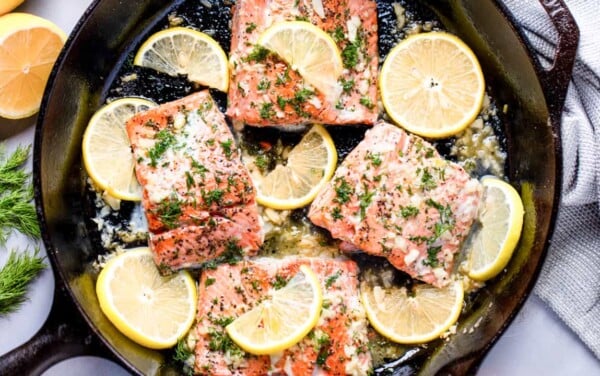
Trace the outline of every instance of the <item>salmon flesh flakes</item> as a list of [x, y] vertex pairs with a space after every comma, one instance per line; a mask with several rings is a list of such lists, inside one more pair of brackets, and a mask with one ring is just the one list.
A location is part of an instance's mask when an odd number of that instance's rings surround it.
[[455, 256], [468, 234], [476, 216], [482, 193], [482, 185], [476, 180], [471, 178], [460, 166], [441, 157], [432, 145], [417, 136], [410, 135], [393, 125], [381, 121], [367, 132], [364, 139], [346, 158], [340, 166], [332, 179], [312, 203], [308, 215], [313, 223], [329, 230], [334, 237], [347, 242], [345, 249], [357, 248], [369, 254], [387, 258], [391, 264], [415, 278], [436, 286], [444, 286], [449, 282]]
[[142, 203], [148, 223], [150, 235], [149, 246], [153, 251], [156, 264], [165, 272], [190, 267], [198, 267], [207, 262], [236, 260], [256, 252], [263, 241], [262, 225], [255, 200], [255, 190], [246, 168], [242, 163], [231, 132], [208, 91], [202, 91], [179, 100], [165, 104], [136, 115], [127, 122], [127, 130], [136, 162], [136, 176], [143, 189]]
[[[230, 54], [231, 69], [231, 82], [228, 94], [229, 105], [227, 113], [233, 120], [256, 126], [278, 125], [282, 126], [312, 123], [337, 124], [373, 124], [377, 118], [377, 90], [376, 85], [378, 61], [377, 18], [375, 1], [369, 0], [322, 0], [322, 11], [314, 7], [315, 2], [310, 0], [237, 0], [232, 23], [232, 38]], [[310, 85], [295, 71], [283, 61], [256, 44], [262, 32], [275, 23], [295, 20], [308, 21], [330, 34], [340, 49], [344, 66], [343, 74], [339, 79], [339, 89], [334, 98], [328, 98]]]
[[[347, 260], [316, 258], [289, 257], [283, 259], [261, 258], [232, 265], [223, 264], [214, 269], [204, 270], [199, 284], [198, 313], [194, 336], [198, 338], [195, 350], [195, 373], [206, 375], [315, 375], [367, 375], [373, 366], [367, 346], [367, 321], [364, 309], [359, 300], [358, 287], [358, 268], [355, 262]], [[308, 265], [320, 280], [323, 293], [323, 309], [317, 325], [305, 338], [295, 345], [279, 354], [258, 356], [245, 353], [226, 335], [225, 326], [269, 296], [271, 291], [281, 288], [298, 272], [301, 265]]]

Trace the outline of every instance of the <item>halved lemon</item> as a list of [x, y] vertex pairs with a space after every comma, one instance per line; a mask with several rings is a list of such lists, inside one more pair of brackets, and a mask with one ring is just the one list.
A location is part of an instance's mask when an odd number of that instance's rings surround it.
[[493, 278], [503, 270], [509, 261], [520, 238], [523, 224], [524, 210], [522, 201], [518, 193], [511, 185], [500, 179], [493, 177], [483, 177], [482, 181], [485, 191], [482, 204], [479, 211], [479, 218], [480, 226], [476, 227], [467, 244], [467, 262], [468, 276], [474, 280], [483, 281]]
[[273, 291], [270, 297], [252, 309], [236, 319], [225, 328], [231, 339], [245, 351], [252, 354], [261, 355], [278, 353], [294, 345], [304, 338], [313, 328], [317, 323], [319, 319], [323, 301], [320, 281], [313, 271], [306, 265], [302, 265], [299, 272], [281, 289]]
[[337, 163], [337, 152], [334, 144], [329, 134], [323, 126], [315, 124], [303, 137], [299, 143], [290, 151], [286, 164], [279, 164], [264, 177], [256, 179], [255, 183], [257, 187], [257, 202], [264, 206], [281, 210], [300, 208], [309, 204], [316, 196], [320, 190], [332, 177]]
[[2, 15], [9, 12], [17, 7], [25, 1], [23, 0], [3, 0], [0, 4], [0, 15]]
[[158, 32], [150, 36], [139, 49], [134, 59], [134, 64], [153, 69], [174, 76], [181, 74], [186, 75], [190, 81], [195, 82], [226, 92], [229, 85], [229, 76], [228, 59], [223, 49], [212, 37], [199, 31], [183, 27], [173, 27]]
[[275, 53], [288, 64], [292, 69], [296, 71], [310, 84], [329, 97], [333, 97], [340, 92], [338, 80], [343, 70], [343, 65], [340, 51], [334, 40], [324, 31], [308, 22], [300, 21], [287, 21], [273, 24], [261, 34], [258, 40], [259, 45]]
[[27, 13], [11, 13], [0, 17], [0, 117], [11, 119], [19, 119], [28, 117], [38, 112], [46, 84], [53, 66], [67, 38], [66, 34], [51, 21]]
[[415, 286], [410, 292], [404, 287], [384, 288], [380, 286], [371, 286], [366, 283], [361, 284], [361, 298], [371, 325], [382, 335], [397, 343], [408, 344], [424, 343], [437, 338], [447, 330], [458, 320], [463, 304], [463, 287], [461, 281], [453, 281], [448, 286], [441, 288], [423, 284]]
[[83, 160], [87, 172], [98, 188], [106, 191], [109, 195], [119, 199], [134, 201], [139, 201], [142, 197], [142, 191], [135, 175], [135, 163], [125, 126], [128, 119], [138, 112], [145, 111], [157, 105], [153, 102], [145, 99], [134, 97], [125, 97], [113, 101], [99, 109], [91, 118], [84, 134], [82, 145]]
[[382, 102], [388, 114], [398, 125], [415, 134], [430, 138], [442, 138], [457, 134], [471, 124], [481, 110], [485, 87], [484, 78], [479, 62], [470, 48], [456, 36], [442, 32], [430, 32], [411, 36], [401, 42], [390, 51], [382, 67], [379, 82]]
[[162, 349], [172, 347], [186, 334], [193, 323], [196, 314], [197, 294], [196, 284], [188, 272], [182, 271], [167, 277], [160, 275], [154, 262], [152, 253], [146, 246], [125, 251], [109, 260], [98, 276], [96, 291], [102, 311], [113, 324], [126, 336], [143, 346], [154, 349]]

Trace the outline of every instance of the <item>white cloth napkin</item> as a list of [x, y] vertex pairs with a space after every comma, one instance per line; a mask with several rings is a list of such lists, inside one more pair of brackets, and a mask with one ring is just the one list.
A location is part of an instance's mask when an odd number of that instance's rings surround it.
[[[558, 218], [546, 261], [534, 290], [582, 340], [600, 359], [600, 153], [600, 27], [600, 4], [595, 0], [565, 0], [566, 4], [575, 18], [580, 30], [580, 41], [572, 78], [562, 117], [563, 181], [561, 202], [559, 207]], [[552, 61], [556, 33], [547, 15], [537, 0], [502, 0], [517, 18], [526, 37], [536, 50], [541, 63], [546, 66]]]

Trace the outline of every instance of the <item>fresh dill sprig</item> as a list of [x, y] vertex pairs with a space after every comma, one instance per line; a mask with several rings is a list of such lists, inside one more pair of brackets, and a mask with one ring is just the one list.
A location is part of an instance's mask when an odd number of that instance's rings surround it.
[[21, 169], [29, 157], [31, 146], [24, 147], [20, 146], [7, 158], [5, 157], [4, 146], [0, 144], [0, 246], [6, 243], [8, 236], [13, 229], [18, 231], [32, 238], [40, 238], [40, 231], [37, 220], [35, 209], [32, 203], [33, 197], [33, 191], [30, 180], [30, 174]]
[[31, 185], [22, 189], [14, 190], [0, 195], [0, 245], [5, 244], [11, 229], [15, 229], [23, 234], [35, 239], [40, 238], [40, 231], [37, 220], [36, 211], [31, 201], [33, 198], [33, 191]]
[[13, 190], [22, 188], [25, 184], [30, 175], [21, 169], [21, 168], [29, 157], [31, 146], [21, 147], [23, 146], [18, 146], [16, 150], [9, 157], [5, 159], [4, 146], [0, 146], [0, 192], [3, 192], [7, 190]]
[[0, 316], [8, 314], [17, 310], [26, 299], [26, 295], [29, 283], [35, 279], [46, 266], [43, 258], [38, 256], [39, 249], [36, 248], [33, 254], [26, 252], [22, 253], [12, 250], [6, 263], [0, 270]]

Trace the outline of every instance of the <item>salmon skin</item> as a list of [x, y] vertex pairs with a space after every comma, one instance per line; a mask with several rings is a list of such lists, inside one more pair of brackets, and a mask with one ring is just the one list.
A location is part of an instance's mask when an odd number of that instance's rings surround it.
[[[195, 350], [195, 373], [205, 375], [298, 375], [367, 375], [372, 366], [371, 357], [367, 347], [367, 322], [365, 313], [358, 297], [358, 267], [354, 261], [343, 259], [289, 257], [284, 259], [261, 258], [232, 265], [223, 264], [214, 269], [204, 271], [199, 284], [198, 313], [195, 335], [198, 339]], [[318, 277], [322, 286], [324, 306], [319, 321], [313, 330], [297, 344], [277, 355], [252, 355], [244, 352], [226, 335], [225, 326], [264, 299], [277, 286], [289, 280], [298, 272], [301, 265], [308, 265]]]
[[[313, 223], [329, 230], [332, 235], [369, 254], [387, 258], [392, 265], [419, 280], [440, 287], [449, 283], [455, 256], [468, 234], [476, 216], [482, 193], [482, 185], [476, 180], [471, 178], [460, 166], [441, 157], [432, 145], [417, 136], [410, 135], [392, 124], [381, 122], [365, 133], [364, 139], [346, 158], [337, 170], [333, 178], [312, 203], [308, 216]], [[350, 249], [347, 244], [343, 249]]]
[[[228, 94], [229, 105], [227, 113], [233, 120], [256, 126], [284, 126], [312, 123], [339, 124], [373, 124], [377, 119], [377, 90], [376, 86], [378, 62], [377, 14], [375, 1], [369, 0], [322, 0], [323, 13], [313, 5], [322, 1], [304, 0], [238, 0], [235, 6], [232, 24], [232, 37], [230, 53], [231, 82]], [[256, 44], [261, 33], [276, 22], [302, 20], [308, 21], [330, 34], [340, 49], [344, 64], [344, 72], [340, 78], [337, 92], [333, 98], [328, 98], [311, 86], [295, 71], [284, 62], [272, 54], [266, 54]]]
[[231, 132], [208, 91], [202, 91], [186, 97], [137, 114], [128, 121], [126, 126], [136, 162], [136, 176], [143, 189], [142, 203], [148, 223], [150, 236], [149, 245], [153, 251], [156, 264], [164, 273], [184, 268], [198, 267], [207, 262], [254, 255], [263, 242], [262, 224], [255, 200], [255, 190], [247, 170], [242, 162]]

